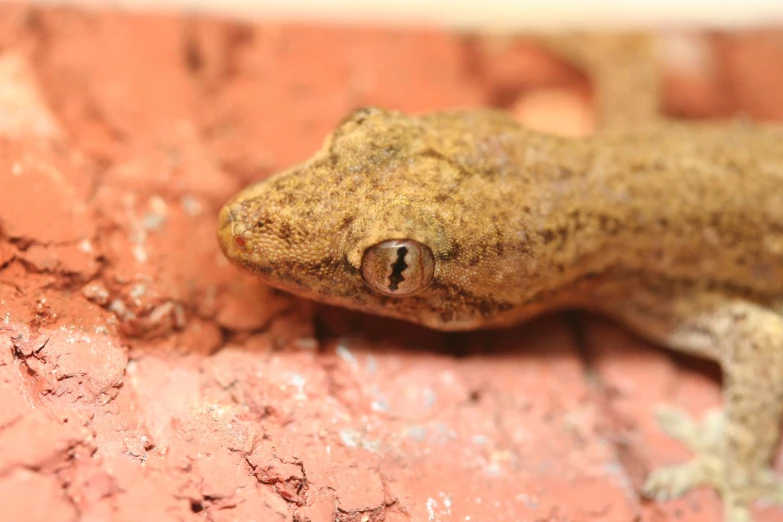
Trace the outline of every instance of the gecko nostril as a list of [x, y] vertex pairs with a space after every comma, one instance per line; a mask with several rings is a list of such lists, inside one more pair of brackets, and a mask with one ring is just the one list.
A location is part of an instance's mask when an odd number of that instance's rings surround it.
[[233, 247], [237, 247], [241, 249], [245, 248], [247, 242], [241, 222], [236, 217], [231, 204], [227, 204], [221, 208], [218, 220], [218, 234], [224, 249], [228, 251]]

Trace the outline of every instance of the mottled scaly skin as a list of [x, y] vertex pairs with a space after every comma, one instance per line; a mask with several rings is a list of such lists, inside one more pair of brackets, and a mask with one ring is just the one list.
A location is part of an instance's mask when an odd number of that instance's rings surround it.
[[[340, 126], [311, 161], [245, 189], [227, 204], [221, 216], [220, 239], [229, 258], [259, 273], [269, 284], [350, 308], [405, 319], [441, 329], [463, 329], [518, 321], [543, 307], [568, 303], [590, 304], [590, 293], [610, 280], [613, 286], [624, 279], [653, 276], [663, 284], [707, 286], [768, 302], [783, 295], [783, 128], [728, 125], [724, 127], [676, 125], [575, 140], [533, 133], [502, 113], [490, 111], [436, 113], [413, 118], [397, 112], [370, 109], [357, 111]], [[438, 263], [431, 287], [410, 298], [381, 297], [364, 284], [358, 268], [365, 248], [390, 238], [412, 238], [430, 246]]]
[[[267, 284], [324, 302], [449, 330], [509, 325], [549, 309], [576, 305], [604, 312], [660, 344], [718, 361], [725, 372], [726, 417], [697, 427], [673, 409], [662, 413], [663, 424], [691, 447], [696, 457], [688, 464], [660, 470], [650, 477], [644, 492], [657, 498], [680, 494], [697, 485], [713, 485], [724, 497], [727, 522], [749, 521], [748, 503], [760, 496], [783, 504], [783, 489], [769, 469], [783, 403], [783, 177], [783, 126], [764, 126], [743, 122], [720, 124], [651, 123], [634, 129], [607, 130], [587, 139], [570, 139], [531, 132], [503, 113], [488, 111], [442, 112], [415, 117], [378, 109], [363, 109], [348, 117], [309, 161], [240, 191], [220, 212], [220, 243], [229, 259], [257, 273]], [[435, 276], [426, 288], [410, 297], [384, 297], [366, 286], [359, 269], [366, 248], [389, 239], [411, 239], [431, 247], [435, 260]], [[703, 432], [721, 430], [716, 438]]]

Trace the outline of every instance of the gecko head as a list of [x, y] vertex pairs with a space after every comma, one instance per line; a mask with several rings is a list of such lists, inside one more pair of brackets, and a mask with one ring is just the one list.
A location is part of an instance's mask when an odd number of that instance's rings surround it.
[[451, 161], [424, 122], [395, 111], [360, 109], [345, 119], [312, 159], [244, 189], [222, 208], [219, 220], [219, 238], [223, 251], [231, 261], [258, 274], [269, 285], [322, 302], [375, 314], [390, 316], [443, 329], [470, 328], [504, 307], [478, 290], [483, 278], [497, 268], [488, 254], [482, 267], [482, 252], [478, 252], [469, 276], [458, 255], [472, 237], [486, 236], [471, 219], [465, 205], [476, 204], [476, 190], [465, 171]]

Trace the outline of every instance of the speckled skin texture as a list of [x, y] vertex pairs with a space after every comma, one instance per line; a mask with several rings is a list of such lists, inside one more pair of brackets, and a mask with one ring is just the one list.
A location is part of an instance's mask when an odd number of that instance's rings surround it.
[[[695, 425], [675, 409], [661, 410], [663, 428], [693, 449], [693, 461], [652, 473], [644, 491], [657, 499], [681, 494], [696, 486], [710, 485], [722, 493], [726, 522], [750, 521], [748, 505], [758, 497], [783, 504], [783, 488], [768, 466], [778, 438], [783, 389], [783, 127], [737, 122], [694, 124], [659, 122], [612, 126], [584, 140], [557, 137], [529, 131], [504, 114], [490, 110], [434, 113], [416, 116], [372, 108], [350, 114], [310, 160], [240, 192], [221, 210], [219, 236], [227, 258], [257, 273], [267, 284], [314, 299], [375, 314], [392, 316], [447, 331], [511, 325], [548, 310], [576, 306], [603, 312], [657, 343], [719, 362], [724, 372], [725, 414]], [[360, 270], [364, 250], [390, 239], [412, 239], [430, 247], [435, 257], [435, 273], [428, 286], [409, 298], [378, 295], [364, 283]]]

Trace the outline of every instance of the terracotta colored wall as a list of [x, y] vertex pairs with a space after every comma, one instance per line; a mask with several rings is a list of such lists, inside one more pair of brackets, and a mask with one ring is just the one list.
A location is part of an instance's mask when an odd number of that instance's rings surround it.
[[[217, 250], [215, 220], [218, 207], [239, 187], [307, 156], [343, 114], [357, 105], [378, 104], [416, 111], [464, 105], [502, 104], [531, 125], [572, 133], [590, 132], [589, 83], [578, 73], [525, 41], [462, 36], [447, 32], [235, 23], [186, 17], [138, 16], [1, 6], [0, 21], [0, 520], [300, 520], [385, 521], [640, 520], [714, 521], [719, 505], [714, 493], [696, 492], [684, 500], [658, 505], [639, 501], [637, 491], [649, 467], [684, 459], [685, 451], [660, 433], [653, 423], [653, 405], [671, 401], [699, 414], [720, 400], [713, 368], [673, 358], [597, 318], [583, 317], [584, 343], [578, 346], [568, 321], [556, 315], [510, 331], [449, 336], [322, 307], [269, 290], [228, 265]], [[783, 30], [681, 39], [668, 57], [666, 105], [675, 115], [724, 116], [742, 111], [756, 118], [783, 120]], [[758, 508], [759, 521], [779, 520], [780, 511]], [[695, 48], [698, 66], [678, 68]]]

